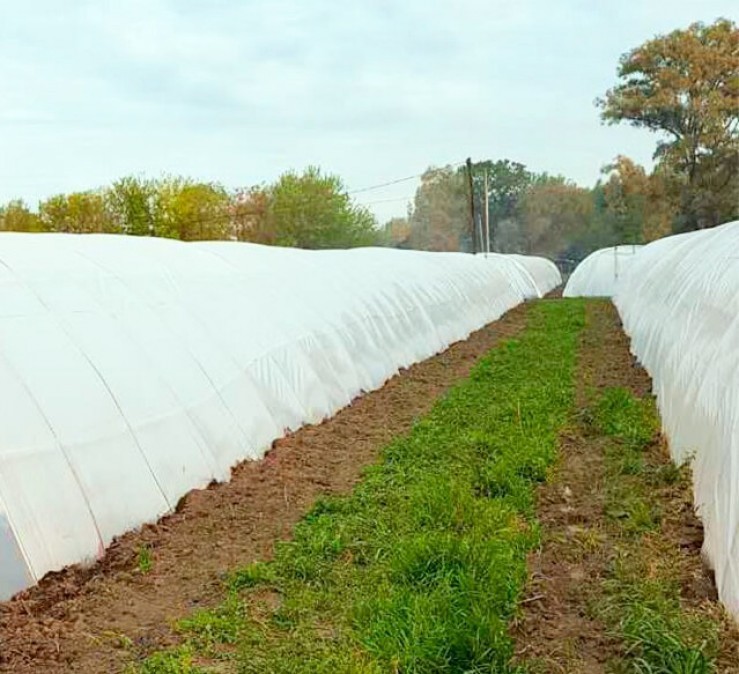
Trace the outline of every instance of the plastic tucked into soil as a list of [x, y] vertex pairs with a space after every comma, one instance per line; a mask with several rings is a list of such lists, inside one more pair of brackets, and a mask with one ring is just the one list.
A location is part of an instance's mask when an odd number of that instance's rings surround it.
[[362, 392], [377, 389], [400, 369], [425, 359], [497, 318], [526, 298], [544, 295], [559, 280], [548, 276], [541, 287], [523, 265], [502, 255], [492, 260], [466, 255], [371, 249], [343, 251], [302, 251], [231, 242], [186, 243], [156, 238], [97, 235], [43, 235], [3, 233], [0, 242], [0, 599], [67, 565], [100, 557], [114, 537], [172, 511], [186, 492], [229, 477], [231, 468], [242, 460], [260, 458], [275, 439], [301, 426], [328, 418]]

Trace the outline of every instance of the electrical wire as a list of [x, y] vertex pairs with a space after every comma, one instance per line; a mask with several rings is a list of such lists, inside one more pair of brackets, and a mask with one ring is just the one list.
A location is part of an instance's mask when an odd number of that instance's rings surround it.
[[[353, 190], [348, 192], [349, 195], [361, 193], [378, 189], [409, 181], [410, 180], [421, 178], [427, 171], [424, 171], [423, 173], [405, 177], [390, 181]], [[463, 161], [445, 165], [451, 168], [455, 168], [464, 164], [466, 162]]]
[[371, 201], [367, 202], [362, 202], [358, 205], [365, 206], [376, 204], [395, 202], [404, 201], [410, 201], [414, 199], [415, 195], [410, 195], [410, 196], [394, 198], [384, 199]]

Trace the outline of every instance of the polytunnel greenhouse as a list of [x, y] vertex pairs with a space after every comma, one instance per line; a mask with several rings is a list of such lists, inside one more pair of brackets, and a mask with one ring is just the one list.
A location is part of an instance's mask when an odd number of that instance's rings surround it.
[[739, 221], [714, 228], [665, 238], [647, 245], [634, 260], [628, 277], [619, 287], [614, 299], [632, 343], [632, 350], [650, 373], [672, 455], [678, 463], [692, 459], [695, 507], [705, 527], [704, 554], [714, 569], [720, 597], [734, 616], [739, 616], [739, 418], [739, 249]]
[[361, 392], [376, 389], [399, 370], [443, 350], [530, 297], [540, 297], [561, 282], [552, 263], [528, 258], [366, 249], [343, 251], [303, 251], [229, 242], [185, 243], [162, 239], [105, 235], [5, 234], [0, 234], [0, 597], [5, 598], [65, 565], [98, 558], [114, 537], [170, 512], [185, 493], [215, 480], [226, 480], [237, 462], [261, 457], [275, 439], [306, 423], [317, 422], [350, 403]]
[[620, 245], [595, 251], [585, 258], [576, 268], [568, 280], [563, 293], [564, 297], [612, 297], [616, 291], [618, 285], [627, 275], [632, 262], [643, 246], [637, 245]]

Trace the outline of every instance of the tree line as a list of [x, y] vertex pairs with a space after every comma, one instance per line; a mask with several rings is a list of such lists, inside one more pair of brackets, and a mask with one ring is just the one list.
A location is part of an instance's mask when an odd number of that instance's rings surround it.
[[302, 172], [286, 172], [275, 183], [228, 191], [223, 185], [169, 175], [155, 180], [131, 175], [99, 190], [57, 195], [41, 202], [35, 212], [18, 199], [0, 207], [0, 231], [99, 232], [169, 237], [183, 240], [224, 239], [307, 248], [389, 245], [429, 250], [452, 251], [474, 249], [470, 201], [478, 214], [487, 202], [493, 250], [578, 258], [599, 247], [623, 243], [643, 243], [674, 233], [709, 227], [739, 218], [739, 31], [732, 21], [720, 19], [709, 25], [699, 23], [650, 40], [620, 57], [615, 86], [595, 101], [604, 124], [626, 123], [658, 134], [651, 172], [624, 156], [615, 157], [592, 188], [581, 187], [566, 178], [535, 172], [508, 158], [476, 162], [467, 176], [464, 167], [429, 168], [423, 175], [406, 217], [393, 219], [380, 229], [372, 212], [352, 199], [340, 178], [311, 167]]
[[102, 189], [55, 195], [39, 203], [37, 210], [33, 211], [22, 201], [14, 200], [0, 207], [0, 231], [92, 233], [108, 233], [155, 236], [185, 240], [228, 239], [275, 245], [309, 248], [345, 247], [379, 244], [379, 232], [375, 218], [369, 210], [353, 202], [339, 177], [326, 174], [314, 166], [302, 172], [288, 171], [272, 184], [228, 191], [222, 184], [201, 182], [178, 176], [166, 176], [154, 179], [137, 176], [125, 177]]
[[[597, 248], [626, 243], [641, 244], [672, 233], [679, 224], [679, 213], [665, 183], [626, 157], [618, 157], [603, 169], [604, 176], [591, 188], [582, 187], [564, 177], [532, 172], [522, 163], [506, 159], [476, 162], [472, 165], [475, 214], [482, 214], [485, 202], [482, 176], [487, 173], [488, 197], [487, 201], [491, 251], [507, 253], [519, 253], [580, 258]], [[465, 168], [431, 167], [424, 174], [407, 217], [395, 218], [385, 225], [385, 236], [396, 245], [416, 249], [447, 251], [482, 249], [477, 230], [473, 241], [468, 180]]]

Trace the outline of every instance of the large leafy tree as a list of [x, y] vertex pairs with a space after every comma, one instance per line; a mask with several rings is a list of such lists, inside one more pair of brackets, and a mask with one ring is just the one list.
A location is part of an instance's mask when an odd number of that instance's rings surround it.
[[476, 163], [473, 167], [473, 184], [476, 212], [484, 214], [485, 174], [487, 172], [488, 214], [490, 227], [491, 249], [500, 252], [521, 252], [526, 249], [525, 235], [521, 231], [517, 217], [518, 209], [522, 198], [536, 177], [525, 165], [515, 161], [504, 159], [495, 161], [489, 160]]
[[488, 196], [489, 214], [492, 221], [497, 222], [513, 216], [524, 193], [536, 177], [521, 163], [505, 159], [494, 161], [488, 160], [474, 164], [474, 185], [476, 195], [484, 195], [484, 172], [487, 171]]
[[289, 172], [282, 175], [275, 184], [266, 189], [267, 201], [264, 215], [265, 223], [259, 226], [260, 230], [273, 233], [274, 243], [278, 245], [306, 248], [340, 248], [372, 245], [378, 242], [379, 233], [374, 216], [367, 208], [355, 204], [348, 194], [339, 176], [323, 174], [318, 167], [310, 167], [302, 173]]
[[116, 230], [124, 234], [137, 235], [157, 235], [156, 183], [152, 180], [136, 176], [128, 176], [114, 182], [105, 192], [105, 201], [114, 223]]
[[611, 165], [603, 169], [609, 175], [603, 187], [605, 210], [618, 243], [640, 243], [653, 240], [670, 234], [672, 224], [676, 218], [678, 207], [673, 196], [675, 181], [675, 176], [667, 171], [665, 167], [659, 167], [649, 175], [642, 166], [623, 156], [618, 156]]
[[90, 233], [95, 232], [117, 232], [117, 227], [106, 205], [104, 195], [98, 191], [87, 191], [53, 196], [39, 204], [39, 217], [44, 229], [49, 231], [60, 232]]
[[179, 176], [167, 176], [157, 179], [151, 179], [135, 176], [128, 176], [117, 181], [104, 191], [104, 203], [115, 231], [133, 235], [150, 235], [184, 240], [221, 239], [226, 237], [230, 223], [229, 197], [225, 189], [217, 184], [199, 182]]
[[230, 221], [230, 237], [236, 240], [245, 241], [269, 245], [275, 245], [277, 241], [277, 233], [274, 228], [277, 224], [267, 216], [270, 205], [270, 196], [268, 188], [262, 185], [252, 187], [236, 190], [230, 201], [229, 211], [231, 216]]
[[154, 183], [154, 210], [155, 233], [159, 236], [187, 240], [224, 239], [229, 227], [229, 197], [225, 189], [218, 184], [198, 182], [178, 176], [164, 178]]
[[17, 199], [9, 202], [5, 205], [0, 207], [0, 231], [31, 232], [35, 232], [44, 231], [43, 226], [37, 215], [30, 210], [23, 200]]
[[678, 176], [681, 217], [676, 220], [676, 229], [693, 229], [713, 226], [736, 216], [739, 209], [739, 31], [732, 21], [721, 19], [709, 25], [699, 23], [650, 40], [622, 56], [618, 70], [619, 83], [598, 101], [604, 120], [611, 123], [626, 122], [661, 134], [655, 155], [663, 169]]
[[526, 252], [541, 255], [554, 256], [566, 249], [570, 242], [579, 238], [585, 233], [593, 216], [594, 206], [592, 192], [560, 177], [539, 176], [521, 196], [518, 208], [518, 216], [526, 244]]
[[411, 225], [408, 217], [394, 217], [385, 223], [382, 234], [382, 242], [384, 246], [399, 247], [404, 247], [408, 245], [411, 234]]

